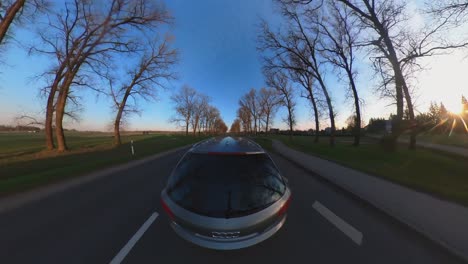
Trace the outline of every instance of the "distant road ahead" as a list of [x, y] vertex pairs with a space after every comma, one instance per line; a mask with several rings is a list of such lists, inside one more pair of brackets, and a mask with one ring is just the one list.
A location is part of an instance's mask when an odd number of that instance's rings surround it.
[[168, 220], [161, 207], [159, 196], [168, 176], [183, 152], [177, 152], [133, 168], [66, 191], [0, 215], [0, 263], [107, 263], [122, 259], [124, 263], [322, 263], [462, 263], [442, 249], [379, 212], [302, 170], [279, 156], [272, 156], [289, 181], [294, 195], [285, 226], [272, 238], [251, 248], [232, 251], [213, 251], [190, 244], [177, 236], [170, 227]]

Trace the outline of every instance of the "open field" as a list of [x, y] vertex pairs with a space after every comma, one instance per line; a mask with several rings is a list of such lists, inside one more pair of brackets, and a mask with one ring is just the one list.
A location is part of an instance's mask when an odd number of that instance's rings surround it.
[[[3, 158], [0, 158], [0, 195], [26, 190], [41, 185], [79, 175], [103, 168], [141, 158], [167, 150], [197, 142], [205, 137], [164, 134], [140, 135], [128, 135], [123, 137], [124, 144], [116, 148], [112, 147], [112, 137], [105, 133], [85, 133], [75, 132], [67, 137], [71, 148], [70, 152], [63, 154], [41, 151], [43, 147], [43, 134], [0, 134], [0, 141], [6, 145], [0, 148]], [[134, 140], [135, 156], [131, 155], [130, 140]]]
[[[33, 158], [37, 158], [39, 152], [41, 156], [47, 156], [47, 153], [44, 153], [45, 145], [45, 136], [43, 131], [38, 133], [18, 132], [0, 132], [0, 164], [10, 161], [14, 161], [19, 158], [23, 160], [28, 158], [28, 156], [33, 155]], [[85, 149], [92, 149], [98, 147], [108, 147], [112, 145], [113, 137], [113, 133], [103, 132], [79, 132], [67, 131], [65, 133], [68, 147], [72, 151], [79, 151]], [[143, 135], [140, 133], [128, 133], [122, 135], [122, 140], [124, 144], [132, 140], [138, 140], [154, 136], [155, 135]]]
[[369, 142], [358, 147], [354, 147], [349, 143], [352, 139], [346, 140], [343, 138], [337, 140], [337, 145], [333, 148], [329, 148], [327, 138], [322, 138], [318, 144], [313, 144], [313, 137], [293, 137], [291, 141], [288, 136], [270, 136], [270, 137], [257, 138], [257, 142], [267, 147], [272, 143], [267, 142], [273, 138], [280, 140], [291, 148], [327, 159], [332, 160], [343, 165], [375, 175], [406, 186], [466, 205], [468, 205], [468, 162], [466, 158], [446, 154], [420, 148], [414, 152], [402, 147], [397, 151], [393, 153], [384, 151], [379, 145]]

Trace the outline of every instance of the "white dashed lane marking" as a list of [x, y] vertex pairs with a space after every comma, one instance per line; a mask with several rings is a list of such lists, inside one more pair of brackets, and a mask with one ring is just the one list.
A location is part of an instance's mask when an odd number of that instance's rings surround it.
[[111, 261], [110, 263], [113, 264], [117, 264], [121, 263], [131, 250], [138, 241], [148, 229], [158, 216], [158, 212], [154, 212], [145, 222], [127, 243]]
[[341, 231], [353, 241], [358, 245], [361, 245], [362, 243], [363, 238], [363, 234], [358, 230], [339, 217], [319, 202], [315, 201], [312, 207], [321, 215]]

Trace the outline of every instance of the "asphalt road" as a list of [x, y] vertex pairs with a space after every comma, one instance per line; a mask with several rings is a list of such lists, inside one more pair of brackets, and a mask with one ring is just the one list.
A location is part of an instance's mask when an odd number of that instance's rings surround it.
[[436, 245], [371, 207], [299, 168], [285, 159], [275, 155], [273, 157], [283, 174], [288, 178], [293, 194], [293, 199], [288, 212], [288, 218], [282, 229], [271, 238], [253, 247], [232, 251], [217, 251], [201, 248], [179, 238], [170, 227], [168, 218], [161, 208], [159, 196], [168, 176], [182, 154], [179, 152], [77, 187], [0, 215], [0, 263], [108, 263], [118, 256], [123, 258], [123, 263], [319, 263], [462, 263], [458, 259]]

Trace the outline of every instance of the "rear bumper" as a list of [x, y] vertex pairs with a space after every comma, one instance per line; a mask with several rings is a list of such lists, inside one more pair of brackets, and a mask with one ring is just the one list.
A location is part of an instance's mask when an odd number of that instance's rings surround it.
[[260, 233], [255, 233], [247, 236], [225, 239], [227, 238], [214, 238], [206, 236], [201, 235], [190, 231], [182, 227], [175, 222], [171, 222], [171, 226], [178, 235], [188, 241], [202, 247], [219, 250], [230, 250], [239, 249], [251, 246], [261, 242], [267, 239], [275, 234], [283, 225], [286, 220], [286, 214], [280, 219], [267, 229]]

